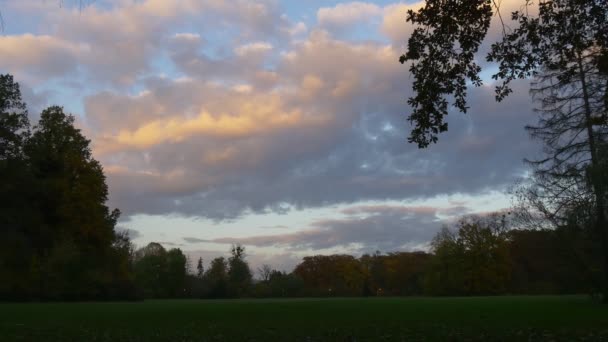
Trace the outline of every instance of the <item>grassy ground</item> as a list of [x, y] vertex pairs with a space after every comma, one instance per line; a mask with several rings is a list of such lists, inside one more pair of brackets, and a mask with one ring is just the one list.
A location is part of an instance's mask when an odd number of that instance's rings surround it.
[[136, 303], [62, 303], [0, 304], [0, 341], [223, 341], [280, 341], [287, 340], [312, 341], [526, 341], [608, 341], [608, 306], [594, 303], [584, 296], [538, 297], [423, 298], [308, 299], [199, 301], [195, 300], [148, 301]]

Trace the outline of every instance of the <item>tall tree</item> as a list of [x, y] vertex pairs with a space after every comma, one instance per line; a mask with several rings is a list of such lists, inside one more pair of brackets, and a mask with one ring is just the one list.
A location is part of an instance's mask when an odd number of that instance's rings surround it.
[[[528, 128], [531, 135], [543, 143], [547, 158], [533, 162], [536, 177], [535, 202], [545, 206], [545, 212], [552, 215], [563, 209], [572, 208], [571, 202], [580, 202], [581, 194], [593, 208], [593, 228], [603, 242], [605, 284], [604, 297], [608, 302], [608, 228], [606, 224], [606, 175], [602, 151], [606, 143], [608, 132], [608, 5], [604, 0], [542, 0], [538, 2], [538, 11], [527, 11], [532, 2], [522, 0], [523, 10], [512, 13], [512, 19], [518, 26], [512, 31], [503, 23], [503, 38], [493, 44], [487, 60], [498, 63], [500, 69], [492, 77], [501, 82], [496, 88], [496, 98], [499, 102], [512, 91], [508, 84], [515, 79], [533, 78], [532, 93], [539, 104], [540, 124]], [[494, 0], [458, 0], [447, 2], [440, 0], [427, 0], [425, 5], [419, 12], [409, 11], [407, 20], [418, 25], [408, 43], [408, 52], [401, 57], [401, 62], [412, 61], [410, 69], [415, 78], [414, 87], [415, 95], [408, 101], [414, 109], [410, 119], [415, 125], [409, 140], [423, 147], [437, 141], [437, 134], [448, 129], [444, 120], [447, 110], [447, 97], [454, 96], [454, 104], [461, 112], [466, 112], [466, 82], [471, 81], [473, 85], [481, 85], [480, 68], [475, 61], [475, 54], [487, 32], [492, 16], [499, 11]]]
[[29, 125], [27, 108], [22, 99], [19, 84], [14, 81], [12, 75], [0, 75], [0, 179], [3, 179], [0, 183], [0, 280], [0, 297], [27, 297], [31, 283], [29, 277], [32, 266], [31, 247], [27, 237], [26, 228], [31, 225], [31, 220], [34, 216], [29, 207], [29, 199], [28, 192], [31, 181], [23, 151], [23, 146], [29, 132]]
[[199, 257], [198, 261], [197, 262], [197, 276], [198, 278], [202, 278], [204, 274], [204, 269], [202, 257]]
[[228, 261], [229, 270], [228, 271], [228, 281], [231, 294], [238, 297], [241, 297], [248, 294], [252, 284], [252, 273], [247, 262], [245, 260], [245, 248], [240, 245], [234, 245], [231, 249], [231, 256]]
[[33, 178], [31, 186], [33, 190], [30, 206], [33, 215], [37, 216], [37, 222], [28, 227], [27, 235], [36, 253], [40, 267], [40, 279], [41, 291], [50, 293], [51, 297], [90, 298], [106, 295], [115, 273], [111, 261], [116, 251], [113, 247], [118, 238], [115, 228], [119, 214], [118, 210], [110, 211], [106, 204], [108, 192], [101, 164], [93, 158], [90, 147], [90, 142], [74, 125], [74, 117], [65, 113], [61, 107], [54, 106], [42, 111], [40, 119], [24, 148], [28, 166]]
[[26, 147], [27, 155], [37, 182], [38, 196], [37, 205], [43, 216], [43, 222], [37, 243], [41, 249], [49, 248], [56, 240], [69, 239], [80, 245], [94, 247], [109, 246], [114, 238], [114, 227], [119, 214], [118, 210], [110, 211], [106, 205], [108, 190], [101, 164], [93, 158], [89, 142], [74, 125], [74, 117], [64, 113], [62, 108], [54, 106], [43, 111], [39, 123], [34, 128], [34, 132]]
[[166, 276], [167, 280], [167, 291], [169, 296], [174, 298], [179, 297], [184, 297], [186, 293], [187, 262], [187, 258], [179, 248], [175, 248], [168, 251], [166, 256], [167, 260], [166, 264], [167, 264]]

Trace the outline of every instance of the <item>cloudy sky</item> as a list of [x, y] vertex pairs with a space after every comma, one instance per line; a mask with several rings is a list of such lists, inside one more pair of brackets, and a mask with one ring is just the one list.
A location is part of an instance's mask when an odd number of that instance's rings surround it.
[[[515, 85], [515, 95], [496, 105], [488, 72], [486, 86], [470, 90], [470, 111], [466, 116], [455, 112], [449, 115], [450, 132], [441, 136], [439, 143], [423, 151], [406, 141], [409, 133], [407, 98], [411, 93], [411, 78], [406, 67], [398, 63], [412, 28], [405, 20], [406, 9], [420, 7], [420, 3], [383, 1], [370, 2], [249, 0], [97, 0], [80, 11], [74, 0], [26, 0], [2, 0], [0, 6], [5, 28], [0, 38], [0, 73], [12, 73], [20, 83], [34, 119], [43, 107], [58, 103], [75, 115], [82, 130], [91, 140], [95, 157], [103, 163], [110, 190], [110, 206], [122, 209], [121, 229], [129, 229], [138, 246], [154, 241], [208, 258], [226, 254], [231, 243], [244, 243], [254, 266], [263, 262], [288, 270], [304, 255], [340, 252], [355, 253], [423, 249], [441, 226], [463, 214], [486, 212], [511, 206], [505, 190], [526, 171], [521, 159], [532, 156], [536, 148], [522, 128], [535, 120], [525, 81]], [[505, 12], [513, 1], [503, 0]]]

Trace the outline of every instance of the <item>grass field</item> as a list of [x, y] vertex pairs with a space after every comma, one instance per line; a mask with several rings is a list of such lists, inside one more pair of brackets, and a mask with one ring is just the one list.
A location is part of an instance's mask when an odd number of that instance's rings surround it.
[[608, 307], [591, 301], [586, 296], [543, 296], [537, 297], [422, 298], [307, 299], [267, 300], [184, 300], [150, 301], [131, 303], [56, 303], [0, 304], [0, 341], [226, 341], [279, 341], [288, 340], [311, 341], [553, 341], [608, 341]]

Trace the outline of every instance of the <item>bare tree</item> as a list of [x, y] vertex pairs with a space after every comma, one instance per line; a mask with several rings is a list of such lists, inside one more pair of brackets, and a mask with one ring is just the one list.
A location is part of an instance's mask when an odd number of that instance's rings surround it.
[[270, 279], [270, 277], [273, 271], [271, 267], [267, 264], [263, 264], [262, 267], [257, 270], [261, 280], [265, 282], [269, 281]]

